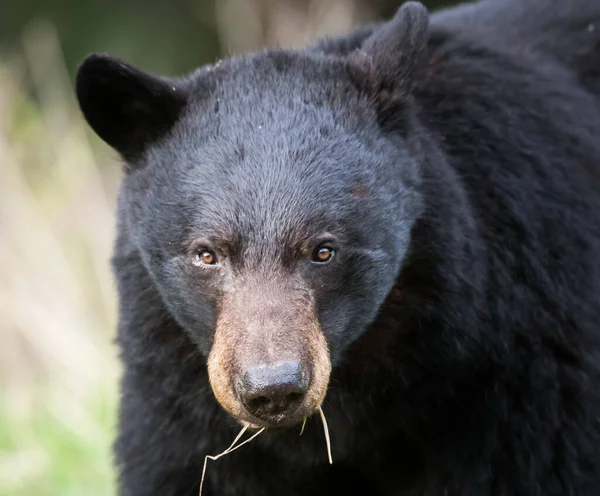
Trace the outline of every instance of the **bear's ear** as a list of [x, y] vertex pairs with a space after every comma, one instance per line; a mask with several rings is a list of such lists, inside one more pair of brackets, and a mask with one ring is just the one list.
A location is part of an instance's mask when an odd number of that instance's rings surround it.
[[429, 17], [427, 9], [420, 3], [411, 1], [403, 4], [398, 10], [393, 19], [374, 31], [372, 35], [366, 39], [361, 48], [351, 53], [347, 60], [347, 67], [355, 83], [367, 92], [376, 94], [382, 97], [401, 98], [408, 95], [412, 89], [416, 77], [416, 73], [423, 63], [428, 40]]
[[80, 107], [88, 123], [105, 142], [115, 149], [127, 160], [134, 160], [148, 145], [162, 136], [173, 126], [186, 102], [186, 92], [180, 83], [152, 76], [108, 55], [94, 54], [87, 57], [79, 67], [76, 78], [76, 92]]

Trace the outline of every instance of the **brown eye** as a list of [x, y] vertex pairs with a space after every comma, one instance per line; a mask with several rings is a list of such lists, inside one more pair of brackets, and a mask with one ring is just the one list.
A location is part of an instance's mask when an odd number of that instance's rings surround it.
[[215, 264], [217, 259], [215, 254], [212, 252], [208, 250], [204, 250], [198, 253], [198, 261], [205, 265], [213, 265]]
[[313, 262], [323, 264], [329, 262], [333, 257], [335, 253], [333, 249], [324, 246], [319, 248], [313, 255]]

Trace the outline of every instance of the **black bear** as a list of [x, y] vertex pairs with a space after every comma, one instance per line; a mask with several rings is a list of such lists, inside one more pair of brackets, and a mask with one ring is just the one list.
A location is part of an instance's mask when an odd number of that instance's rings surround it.
[[[243, 426], [261, 434], [241, 449], [208, 465], [203, 495], [594, 496], [600, 495], [600, 6], [599, 0], [485, 0], [432, 14], [416, 1], [403, 4], [394, 18], [300, 50], [270, 50], [222, 61], [181, 78], [154, 77], [106, 55], [90, 55], [78, 70], [76, 89], [82, 111], [94, 131], [124, 157], [125, 169], [118, 207], [118, 234], [113, 261], [120, 297], [119, 343], [124, 364], [119, 432], [115, 448], [121, 496], [177, 496], [198, 494], [204, 457], [224, 451]], [[329, 424], [333, 465], [329, 465], [320, 412]]]

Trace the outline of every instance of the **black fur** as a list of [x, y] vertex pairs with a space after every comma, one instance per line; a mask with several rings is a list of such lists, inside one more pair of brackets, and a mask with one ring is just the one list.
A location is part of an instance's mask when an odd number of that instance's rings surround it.
[[[205, 369], [224, 281], [192, 266], [191, 238], [232, 245], [230, 276], [280, 266], [309, 283], [316, 297], [321, 325], [331, 346], [334, 368], [323, 408], [330, 426], [334, 465], [329, 467], [319, 417], [310, 418], [301, 438], [298, 429], [263, 435], [233, 454], [209, 464], [204, 495], [545, 496], [597, 496], [600, 492], [600, 226], [600, 3], [596, 0], [486, 0], [431, 15], [427, 48], [406, 34], [418, 17], [398, 15], [393, 22], [364, 27], [338, 40], [329, 39], [301, 51], [271, 51], [221, 62], [176, 82], [182, 99], [153, 106], [144, 89], [144, 109], [159, 108], [167, 116], [150, 142], [137, 140], [119, 201], [119, 234], [113, 261], [120, 292], [119, 342], [125, 367], [117, 455], [121, 496], [197, 495], [204, 454], [217, 454], [232, 442], [240, 427], [215, 403]], [[109, 101], [103, 108], [86, 105], [95, 80], [83, 64], [80, 74], [83, 109], [91, 125], [126, 157], [132, 151]], [[322, 270], [307, 269], [294, 251], [297, 241], [326, 231], [336, 237], [336, 261]], [[395, 63], [391, 47], [417, 66], [408, 73]], [[103, 80], [129, 84], [106, 63]], [[397, 84], [392, 75], [399, 75], [411, 84]], [[146, 89], [156, 86], [143, 74]]]

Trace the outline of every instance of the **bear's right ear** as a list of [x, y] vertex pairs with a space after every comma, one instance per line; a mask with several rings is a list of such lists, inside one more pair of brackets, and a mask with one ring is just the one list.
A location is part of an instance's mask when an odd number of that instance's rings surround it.
[[349, 55], [347, 61], [347, 68], [355, 83], [364, 90], [376, 96], [378, 100], [401, 99], [409, 94], [414, 84], [416, 77], [416, 73], [424, 61], [429, 35], [429, 15], [427, 9], [419, 2], [410, 1], [403, 4], [398, 10], [393, 19], [379, 27], [366, 39], [361, 48], [356, 50]]
[[116, 150], [127, 160], [135, 160], [147, 145], [161, 137], [174, 125], [186, 103], [187, 95], [181, 84], [149, 75], [111, 56], [98, 54], [87, 56], [79, 68], [76, 79], [76, 92], [80, 107], [87, 121], [94, 131], [108, 144]]

